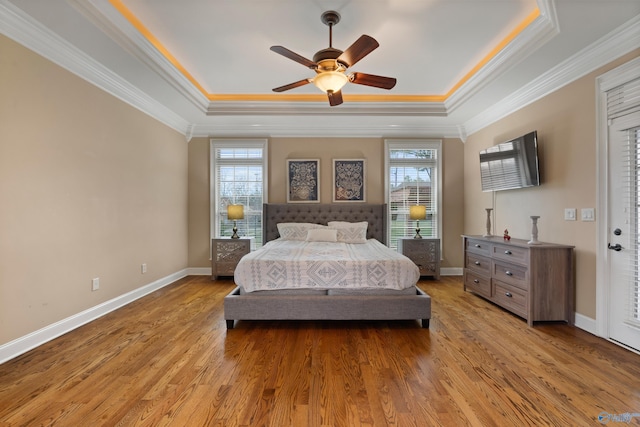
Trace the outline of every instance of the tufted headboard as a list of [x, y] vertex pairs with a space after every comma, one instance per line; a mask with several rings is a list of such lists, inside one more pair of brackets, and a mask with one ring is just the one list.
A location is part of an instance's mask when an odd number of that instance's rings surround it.
[[368, 221], [367, 238], [374, 238], [383, 243], [387, 244], [387, 204], [342, 203], [330, 204], [307, 203], [301, 204], [267, 204], [263, 204], [263, 243], [279, 238], [277, 223], [294, 222], [301, 222], [314, 223], [326, 225], [330, 221], [347, 221], [351, 222]]

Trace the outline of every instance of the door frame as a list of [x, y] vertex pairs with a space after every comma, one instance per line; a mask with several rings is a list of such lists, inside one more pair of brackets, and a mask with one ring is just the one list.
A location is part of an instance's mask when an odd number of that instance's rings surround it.
[[595, 334], [609, 340], [609, 287], [608, 274], [611, 251], [606, 248], [609, 237], [608, 224], [609, 220], [608, 209], [609, 196], [608, 191], [608, 164], [609, 146], [606, 91], [640, 77], [640, 56], [620, 66], [615, 68], [596, 78], [596, 204], [599, 212], [596, 218], [596, 307]]

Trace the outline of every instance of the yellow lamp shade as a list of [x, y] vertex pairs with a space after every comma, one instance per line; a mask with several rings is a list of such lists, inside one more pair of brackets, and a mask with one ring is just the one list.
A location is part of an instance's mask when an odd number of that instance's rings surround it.
[[244, 206], [242, 205], [238, 205], [232, 204], [227, 206], [227, 216], [229, 220], [237, 220], [244, 219]]
[[426, 207], [421, 205], [416, 205], [414, 206], [410, 206], [410, 219], [414, 220], [418, 220], [425, 219], [426, 217]]

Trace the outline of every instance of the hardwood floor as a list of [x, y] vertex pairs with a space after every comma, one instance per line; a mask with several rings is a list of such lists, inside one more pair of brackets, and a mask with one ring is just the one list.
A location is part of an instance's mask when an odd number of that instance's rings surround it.
[[[286, 321], [238, 322], [234, 330], [226, 331], [221, 300], [233, 287], [231, 280], [211, 282], [207, 276], [188, 277], [0, 366], [0, 426], [58, 425], [63, 426], [131, 425], [220, 426], [548, 426], [598, 426], [598, 415], [605, 412], [613, 416], [640, 413], [640, 356], [566, 324], [543, 324], [530, 328], [523, 320], [463, 290], [460, 278], [443, 277], [440, 281], [421, 280], [419, 286], [432, 296], [431, 329], [421, 329], [418, 321], [376, 322]], [[631, 418], [630, 425], [640, 425], [640, 414]]]

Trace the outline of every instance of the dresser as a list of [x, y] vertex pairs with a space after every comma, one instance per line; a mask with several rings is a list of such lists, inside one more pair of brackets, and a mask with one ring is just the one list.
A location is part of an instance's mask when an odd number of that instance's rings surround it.
[[505, 240], [501, 237], [490, 237], [463, 235], [464, 259], [464, 289], [480, 296], [527, 320], [530, 327], [537, 321], [564, 321], [573, 325], [574, 307], [574, 246], [545, 243], [529, 245], [526, 240], [518, 239]]
[[397, 242], [397, 247], [398, 251], [409, 258], [418, 266], [421, 276], [432, 276], [438, 281], [440, 277], [440, 239], [434, 238], [424, 238], [420, 239], [410, 238], [400, 238]]
[[245, 238], [234, 239], [221, 237], [212, 239], [212, 280], [216, 279], [220, 276], [233, 276], [237, 265], [241, 258], [251, 251], [252, 244], [254, 239], [249, 237]]

